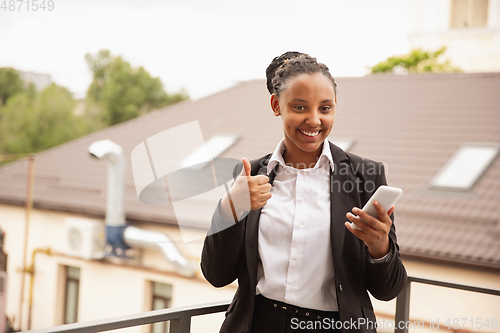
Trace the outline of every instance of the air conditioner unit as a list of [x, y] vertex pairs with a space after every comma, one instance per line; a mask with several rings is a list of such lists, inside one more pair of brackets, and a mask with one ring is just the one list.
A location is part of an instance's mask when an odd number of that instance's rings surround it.
[[104, 251], [105, 243], [105, 230], [104, 221], [81, 218], [66, 218], [65, 222], [66, 228], [66, 255], [87, 259], [92, 259], [99, 253]]

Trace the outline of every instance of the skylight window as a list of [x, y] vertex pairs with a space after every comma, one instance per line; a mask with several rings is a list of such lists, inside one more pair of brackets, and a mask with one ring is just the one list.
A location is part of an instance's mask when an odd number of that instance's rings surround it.
[[354, 142], [354, 140], [350, 138], [344, 138], [334, 137], [330, 137], [329, 140], [334, 144], [345, 151], [349, 151], [349, 149], [353, 146]]
[[190, 167], [204, 162], [208, 162], [209, 160], [217, 157], [234, 144], [240, 137], [236, 134], [217, 134], [210, 139], [202, 146], [197, 149], [185, 159], [180, 163], [180, 167], [183, 168]]
[[478, 180], [497, 156], [499, 152], [500, 145], [494, 144], [464, 144], [452, 157], [431, 182], [431, 187], [435, 188], [461, 190], [469, 190]]

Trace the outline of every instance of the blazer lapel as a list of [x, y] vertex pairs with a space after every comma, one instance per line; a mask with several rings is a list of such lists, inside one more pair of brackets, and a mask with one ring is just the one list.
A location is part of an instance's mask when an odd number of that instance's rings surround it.
[[[247, 217], [246, 224], [245, 244], [247, 268], [250, 275], [250, 285], [254, 287], [257, 285], [257, 271], [258, 249], [258, 236], [260, 215], [262, 208], [261, 209], [250, 211]], [[261, 167], [256, 175], [267, 175], [267, 165], [271, 155], [270, 155], [260, 163]], [[273, 183], [279, 163], [276, 165], [269, 175], [269, 183]], [[255, 287], [251, 291], [253, 296], [255, 294]]]
[[344, 222], [348, 220], [345, 215], [348, 210], [348, 201], [349, 197], [348, 192], [344, 188], [349, 180], [349, 175], [350, 167], [348, 162], [348, 158], [345, 152], [330, 142], [329, 141], [334, 164], [334, 170], [330, 170], [330, 194], [331, 216], [331, 224], [330, 231], [331, 237], [332, 254], [334, 259], [334, 263], [339, 262], [342, 254], [343, 247], [346, 229]]

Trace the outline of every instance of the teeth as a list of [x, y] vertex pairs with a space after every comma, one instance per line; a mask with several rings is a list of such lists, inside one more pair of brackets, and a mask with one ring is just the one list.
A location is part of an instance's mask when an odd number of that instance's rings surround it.
[[312, 136], [311, 137], [315, 136], [319, 134], [319, 131], [315, 132], [307, 132], [302, 130], [298, 130], [302, 133], [308, 136]]

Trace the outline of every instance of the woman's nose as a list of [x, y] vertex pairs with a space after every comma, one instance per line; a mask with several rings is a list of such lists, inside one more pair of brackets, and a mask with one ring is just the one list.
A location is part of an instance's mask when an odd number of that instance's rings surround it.
[[313, 128], [321, 125], [321, 121], [319, 112], [318, 111], [314, 111], [309, 113], [307, 118], [306, 120], [306, 124], [307, 124]]

